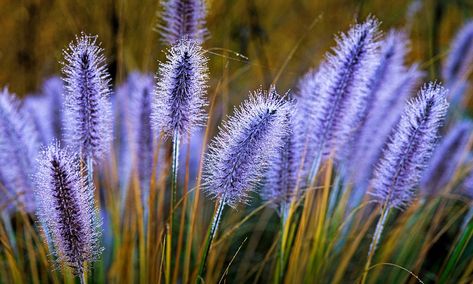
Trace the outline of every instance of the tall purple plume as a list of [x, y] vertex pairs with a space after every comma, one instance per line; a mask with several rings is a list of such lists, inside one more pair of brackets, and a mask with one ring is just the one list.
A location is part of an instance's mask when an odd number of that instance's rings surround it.
[[285, 214], [284, 210], [286, 210], [293, 198], [297, 198], [301, 194], [306, 182], [308, 166], [305, 162], [306, 144], [305, 135], [299, 130], [304, 128], [304, 120], [302, 116], [296, 112], [290, 114], [285, 123], [288, 125], [288, 132], [283, 136], [282, 140], [283, 144], [276, 154], [271, 156], [268, 163], [269, 167], [265, 175], [265, 183], [262, 192], [262, 196], [264, 200], [272, 201], [276, 208], [279, 209], [281, 214]]
[[432, 154], [438, 139], [438, 130], [443, 123], [445, 118], [448, 106], [445, 89], [436, 83], [431, 83], [424, 86], [420, 91], [417, 97], [409, 102], [406, 106], [403, 114], [387, 145], [384, 156], [377, 166], [372, 184], [373, 189], [370, 193], [375, 199], [379, 203], [388, 208], [397, 208], [402, 209], [411, 203], [414, 196], [414, 189], [418, 185], [422, 172], [425, 168]]
[[355, 133], [353, 141], [353, 148], [349, 156], [348, 169], [349, 178], [353, 181], [356, 187], [366, 189], [369, 180], [373, 172], [373, 168], [380, 158], [383, 148], [393, 128], [397, 122], [402, 112], [405, 100], [412, 94], [422, 74], [416, 64], [409, 68], [405, 67], [404, 63], [409, 44], [404, 33], [391, 30], [383, 41], [376, 71], [370, 79], [370, 86], [367, 106], [360, 126]]
[[458, 122], [452, 130], [448, 132], [446, 136], [442, 139], [433, 154], [432, 158], [422, 176], [421, 181], [421, 185], [422, 193], [429, 195], [436, 194], [450, 182], [454, 178], [455, 173], [465, 160], [468, 153], [473, 130], [473, 123], [468, 120], [463, 120], [465, 121]]
[[31, 175], [35, 170], [35, 163], [34, 158], [38, 150], [38, 137], [37, 132], [31, 119], [28, 115], [25, 110], [20, 108], [20, 104], [14, 95], [10, 94], [6, 88], [0, 94], [0, 171], [4, 188], [7, 190], [8, 194], [2, 193], [5, 198], [10, 200], [9, 204], [14, 204], [14, 201], [19, 201], [27, 212], [34, 210], [33, 184], [31, 179]]
[[62, 126], [63, 118], [63, 107], [64, 103], [63, 99], [64, 87], [64, 83], [62, 79], [56, 76], [52, 76], [43, 83], [42, 92], [43, 96], [45, 96], [49, 102], [51, 111], [51, 122], [54, 135], [59, 140], [62, 136], [62, 132], [63, 124]]
[[219, 198], [226, 204], [233, 207], [240, 203], [247, 201], [249, 192], [253, 191], [268, 166], [268, 159], [277, 154], [288, 131], [286, 124], [288, 116], [294, 107], [292, 102], [278, 96], [275, 90], [271, 89], [268, 93], [258, 90], [245, 101], [223, 125], [218, 136], [211, 142], [205, 163], [205, 172], [204, 183], [207, 193], [214, 198]]
[[205, 0], [161, 0], [163, 11], [162, 13], [163, 23], [158, 26], [158, 30], [160, 30], [164, 42], [170, 45], [174, 44], [180, 40], [185, 39], [193, 40], [200, 44], [204, 39], [208, 32], [205, 26], [205, 19], [207, 11]]
[[136, 167], [140, 180], [142, 184], [149, 184], [150, 178], [152, 173], [153, 161], [153, 130], [151, 126], [151, 108], [153, 95], [154, 81], [152, 75], [147, 75], [134, 72], [129, 77], [127, 81], [130, 101], [130, 124], [131, 146]]
[[80, 275], [84, 269], [84, 262], [93, 262], [100, 256], [103, 249], [99, 243], [101, 236], [101, 221], [94, 205], [94, 185], [88, 185], [84, 174], [80, 169], [78, 157], [67, 150], [61, 149], [59, 144], [52, 144], [40, 154], [38, 161], [39, 166], [36, 176], [36, 188], [35, 192], [38, 204], [37, 215], [43, 225], [47, 227], [42, 229], [49, 232], [54, 244], [52, 254], [56, 263], [60, 266], [70, 266], [75, 274]]
[[451, 44], [450, 51], [445, 63], [442, 73], [444, 80], [450, 84], [456, 81], [465, 81], [467, 77], [473, 63], [473, 21], [470, 21], [463, 26], [457, 34]]
[[63, 70], [65, 85], [65, 110], [64, 118], [65, 138], [68, 144], [85, 159], [91, 159], [95, 162], [99, 162], [109, 152], [112, 139], [112, 130], [111, 105], [109, 97], [110, 92], [109, 85], [110, 80], [106, 69], [105, 60], [102, 49], [97, 42], [97, 36], [90, 36], [82, 33], [76, 40], [70, 44], [68, 50], [64, 51], [65, 61]]
[[167, 62], [160, 64], [157, 75], [157, 80], [155, 92], [152, 103], [152, 123], [157, 135], [162, 131], [165, 136], [172, 136], [177, 132], [180, 136], [185, 137], [191, 134], [195, 127], [200, 126], [205, 122], [206, 116], [204, 109], [206, 105], [205, 92], [206, 94], [208, 76], [207, 59], [204, 55], [201, 47], [193, 41], [185, 40], [181, 40], [176, 45], [172, 46], [167, 54]]
[[64, 84], [60, 78], [55, 76], [46, 80], [44, 83], [40, 94], [27, 96], [24, 101], [24, 106], [29, 112], [38, 131], [40, 141], [45, 145], [49, 144], [54, 140], [61, 139], [62, 123], [62, 115]]
[[332, 53], [326, 54], [326, 60], [322, 63], [318, 72], [319, 95], [315, 97], [316, 101], [314, 103], [316, 107], [313, 111], [316, 126], [314, 136], [320, 152], [325, 156], [332, 153], [338, 154], [351, 136], [360, 123], [362, 114], [366, 106], [366, 102], [370, 84], [370, 79], [377, 66], [377, 56], [379, 44], [378, 40], [379, 34], [378, 30], [379, 22], [373, 18], [368, 18], [364, 23], [353, 26], [348, 33], [342, 33], [337, 39], [338, 46], [334, 48]]

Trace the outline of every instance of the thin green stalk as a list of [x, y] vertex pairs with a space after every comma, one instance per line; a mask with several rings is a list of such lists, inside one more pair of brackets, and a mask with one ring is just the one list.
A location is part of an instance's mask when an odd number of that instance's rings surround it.
[[363, 284], [367, 281], [366, 280], [368, 273], [369, 267], [370, 269], [372, 259], [374, 255], [381, 236], [382, 232], [383, 231], [386, 219], [390, 211], [390, 209], [385, 206], [381, 209], [381, 215], [376, 226], [375, 232], [373, 236], [373, 238], [371, 242], [368, 254], [368, 258], [364, 268], [363, 274], [360, 283]]
[[280, 225], [280, 235], [281, 235], [279, 243], [279, 260], [277, 272], [278, 272], [275, 278], [276, 279], [275, 283], [280, 283], [282, 282], [284, 277], [285, 259], [286, 255], [285, 254], [285, 236], [284, 231], [285, 233], [285, 228], [288, 216], [288, 212], [289, 208], [287, 203], [283, 203], [280, 208], [281, 212]]
[[221, 198], [218, 202], [218, 206], [216, 211], [213, 217], [212, 223], [209, 231], [208, 232], [204, 249], [204, 253], [201, 260], [197, 277], [197, 282], [199, 282], [202, 278], [203, 280], [203, 273], [205, 272], [205, 268], [208, 255], [209, 254], [211, 245], [214, 238], [219, 225], [220, 221], [225, 205], [224, 198]]
[[[173, 135], [172, 150], [172, 171], [171, 186], [172, 192], [171, 201], [171, 218], [173, 215], [172, 211], [175, 205], [176, 200], [177, 184], [178, 169], [179, 147], [179, 143], [180, 141], [179, 136], [179, 132], [176, 130]], [[171, 223], [172, 221], [172, 217], [171, 219]]]
[[170, 256], [172, 249], [172, 235], [173, 229], [174, 209], [176, 201], [177, 184], [178, 170], [179, 146], [179, 133], [176, 129], [173, 134], [172, 149], [171, 187], [171, 197], [169, 219], [168, 242], [166, 247], [167, 251], [168, 260], [166, 263], [166, 282], [169, 283], [171, 282], [171, 263]]
[[327, 216], [330, 218], [332, 216], [335, 206], [337, 200], [340, 192], [341, 187], [343, 187], [343, 182], [340, 174], [337, 174], [334, 182], [333, 189], [330, 194], [328, 211], [327, 212]]
[[78, 264], [81, 270], [79, 274], [79, 276], [80, 284], [86, 284], [87, 282], [87, 267], [85, 267], [85, 263], [83, 263], [79, 262]]

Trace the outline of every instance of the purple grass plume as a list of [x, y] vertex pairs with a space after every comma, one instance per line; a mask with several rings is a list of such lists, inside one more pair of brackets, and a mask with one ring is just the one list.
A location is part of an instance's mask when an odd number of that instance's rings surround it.
[[208, 32], [205, 26], [205, 19], [207, 11], [205, 0], [161, 0], [163, 11], [162, 13], [163, 23], [159, 24], [158, 29], [161, 33], [164, 42], [170, 45], [173, 45], [180, 40], [185, 39], [189, 39], [201, 44], [206, 36]]
[[473, 21], [470, 21], [463, 26], [457, 34], [451, 44], [450, 51], [445, 63], [442, 73], [444, 80], [449, 84], [453, 83], [456, 81], [466, 81], [468, 74], [472, 72], [471, 67], [473, 63]]
[[62, 119], [62, 115], [64, 84], [60, 78], [55, 76], [46, 80], [44, 83], [40, 94], [27, 96], [24, 101], [24, 106], [28, 111], [38, 131], [39, 137], [39, 141], [44, 145], [50, 144], [53, 140], [57, 140], [61, 138]]
[[153, 130], [151, 126], [151, 110], [153, 94], [154, 84], [153, 76], [133, 72], [127, 80], [130, 99], [130, 124], [131, 146], [136, 167], [140, 181], [142, 185], [147, 184], [149, 188], [149, 182], [151, 177], [153, 165]]
[[269, 92], [257, 91], [246, 100], [223, 125], [218, 136], [211, 142], [205, 163], [205, 171], [204, 184], [207, 192], [211, 197], [216, 198], [225, 204], [234, 207], [247, 201], [249, 193], [254, 190], [268, 166], [269, 158], [276, 155], [282, 146], [283, 138], [287, 136], [288, 131], [286, 123], [288, 117], [293, 109], [293, 103], [285, 98], [279, 97], [273, 88]]
[[467, 154], [469, 151], [473, 129], [473, 123], [468, 120], [464, 120], [457, 123], [453, 129], [447, 133], [445, 137], [439, 142], [428, 165], [421, 178], [421, 185], [422, 193], [426, 195], [431, 195], [439, 193], [441, 189], [445, 188], [454, 177], [456, 172], [466, 159]]
[[405, 100], [411, 96], [418, 84], [422, 74], [417, 65], [413, 65], [409, 68], [404, 65], [405, 57], [407, 53], [409, 44], [404, 33], [396, 31], [390, 31], [382, 43], [380, 58], [375, 74], [371, 77], [371, 81], [369, 95], [369, 100], [366, 111], [359, 129], [356, 134], [351, 152], [348, 156], [350, 157], [348, 164], [350, 178], [356, 186], [365, 190], [372, 175], [373, 170], [381, 155], [385, 144], [390, 134], [392, 129], [398, 121], [402, 113]]
[[362, 114], [366, 106], [366, 101], [369, 90], [371, 74], [376, 71], [379, 42], [378, 21], [370, 17], [364, 23], [353, 26], [346, 34], [342, 33], [337, 39], [337, 47], [333, 48], [333, 53], [328, 53], [318, 72], [319, 94], [315, 103], [314, 116], [316, 126], [314, 136], [321, 155], [326, 156], [333, 153], [337, 156], [360, 123]]
[[277, 151], [276, 155], [271, 156], [268, 162], [269, 167], [265, 175], [265, 184], [261, 194], [264, 200], [272, 201], [281, 214], [284, 214], [285, 207], [289, 204], [296, 194], [299, 170], [300, 168], [300, 149], [295, 148], [299, 146], [295, 140], [294, 132], [295, 128], [294, 122], [288, 116], [286, 124], [290, 127], [282, 139], [282, 147]]
[[61, 149], [59, 144], [55, 143], [46, 148], [38, 157], [38, 171], [35, 177], [36, 181], [36, 188], [35, 192], [38, 204], [37, 215], [42, 225], [48, 227], [42, 229], [50, 233], [55, 248], [51, 253], [56, 264], [60, 267], [69, 266], [75, 274], [80, 276], [84, 271], [84, 262], [93, 262], [99, 258], [103, 250], [99, 241], [101, 237], [101, 222], [94, 203], [94, 187], [88, 184], [85, 174], [81, 172], [78, 156], [65, 149]]
[[307, 171], [301, 173], [302, 179], [307, 179], [307, 176], [303, 176], [309, 173], [307, 169], [311, 167], [310, 163], [316, 159], [316, 152], [320, 149], [316, 146], [318, 137], [316, 135], [318, 131], [314, 131], [314, 129], [321, 129], [323, 126], [323, 120], [319, 116], [318, 107], [321, 103], [319, 93], [320, 95], [320, 84], [319, 80], [318, 69], [312, 69], [303, 76], [299, 81], [297, 85], [297, 95], [295, 118], [295, 123], [298, 127], [293, 128], [294, 135], [298, 135], [300, 140], [301, 146], [303, 149], [303, 169]]
[[30, 177], [34, 173], [36, 165], [34, 159], [37, 153], [39, 145], [37, 131], [33, 123], [31, 118], [23, 108], [20, 108], [20, 102], [5, 88], [0, 93], [0, 172], [1, 172], [3, 188], [8, 192], [0, 194], [9, 200], [11, 205], [19, 202], [28, 213], [34, 210], [33, 182]]
[[63, 99], [64, 87], [64, 83], [62, 79], [56, 76], [53, 76], [45, 81], [43, 84], [42, 91], [43, 96], [47, 97], [50, 105], [50, 110], [51, 112], [50, 117], [55, 139], [59, 139], [62, 137], [63, 107], [64, 103]]
[[65, 60], [63, 70], [65, 85], [65, 112], [64, 116], [65, 138], [69, 146], [80, 154], [83, 159], [90, 159], [96, 163], [103, 159], [110, 149], [112, 138], [112, 130], [111, 103], [109, 97], [110, 91], [109, 86], [110, 80], [106, 69], [105, 60], [102, 49], [97, 42], [97, 36], [90, 36], [83, 33], [80, 36], [76, 37], [76, 41], [71, 43], [68, 49], [64, 52]]
[[382, 157], [390, 137], [403, 112], [405, 102], [414, 92], [420, 81], [422, 74], [417, 65], [414, 65], [398, 78], [397, 77], [395, 85], [392, 90], [385, 94], [385, 99], [366, 121], [363, 131], [360, 136], [358, 144], [354, 155], [353, 164], [356, 160], [356, 168], [352, 168], [351, 177], [357, 197], [354, 197], [354, 204], [358, 203], [366, 192], [370, 181], [373, 177], [376, 165]]
[[28, 95], [24, 101], [23, 106], [29, 113], [32, 119], [32, 122], [38, 134], [38, 139], [42, 145], [46, 145], [53, 141], [56, 138], [55, 135], [52, 124], [52, 118], [51, 105], [47, 97], [43, 95]]
[[[189, 139], [189, 143], [181, 144], [180, 147], [179, 168], [179, 172], [188, 174], [189, 183], [188, 184], [189, 188], [194, 187], [199, 173], [199, 168], [201, 164], [202, 152], [205, 152], [205, 148], [203, 151], [203, 146], [205, 135], [205, 129], [199, 129], [192, 134]], [[179, 175], [179, 181], [182, 185], [185, 183], [186, 175]], [[188, 172], [186, 171], [187, 165], [187, 160], [188, 158]]]
[[157, 80], [155, 92], [152, 104], [152, 124], [157, 135], [162, 131], [164, 135], [168, 137], [172, 136], [176, 133], [183, 137], [189, 136], [195, 128], [204, 124], [206, 118], [206, 114], [204, 108], [207, 104], [205, 97], [208, 77], [207, 58], [204, 56], [202, 48], [194, 42], [187, 40], [181, 40], [175, 45], [171, 47], [167, 54], [167, 62], [160, 65], [157, 74]]
[[401, 118], [387, 145], [383, 159], [378, 163], [372, 183], [373, 189], [370, 193], [375, 199], [379, 203], [385, 208], [394, 208], [403, 209], [412, 202], [414, 195], [414, 188], [418, 185], [422, 172], [425, 168], [431, 156], [437, 142], [439, 129], [443, 124], [446, 114], [448, 106], [446, 99], [447, 91], [442, 87], [435, 83], [429, 83], [422, 88], [416, 98], [408, 102]]

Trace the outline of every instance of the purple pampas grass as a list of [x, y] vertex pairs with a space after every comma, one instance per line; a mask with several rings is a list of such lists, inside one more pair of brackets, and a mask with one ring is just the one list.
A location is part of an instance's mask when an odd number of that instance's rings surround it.
[[440, 142], [433, 154], [432, 158], [422, 176], [420, 184], [424, 194], [430, 195], [438, 193], [443, 188], [454, 178], [455, 173], [464, 161], [469, 150], [469, 146], [473, 130], [473, 126], [472, 122], [468, 120], [463, 120], [465, 121], [458, 122], [452, 130], [448, 132], [444, 138]]
[[68, 266], [72, 268], [74, 273], [81, 277], [84, 272], [84, 262], [93, 262], [98, 258], [103, 250], [99, 243], [101, 235], [101, 222], [98, 218], [98, 213], [95, 208], [94, 201], [93, 185], [88, 185], [85, 177], [80, 169], [79, 160], [76, 155], [72, 154], [66, 150], [60, 149], [59, 144], [52, 144], [40, 154], [38, 161], [39, 165], [36, 177], [36, 188], [35, 192], [38, 204], [37, 215], [42, 224], [47, 227], [44, 230], [50, 233], [54, 245], [53, 258], [59, 266]]
[[76, 41], [70, 44], [68, 50], [64, 52], [65, 61], [63, 69], [65, 85], [65, 102], [64, 115], [65, 139], [72, 148], [79, 153], [83, 159], [98, 162], [109, 152], [112, 139], [112, 134], [111, 105], [109, 98], [110, 91], [109, 86], [109, 76], [106, 70], [105, 61], [103, 50], [97, 43], [97, 36], [90, 36], [82, 33], [79, 37], [76, 37]]
[[206, 9], [205, 0], [162, 0], [163, 11], [162, 16], [164, 22], [158, 26], [158, 30], [160, 30], [164, 42], [170, 45], [174, 44], [178, 41], [185, 38], [193, 40], [198, 43], [202, 43], [207, 33], [207, 29], [205, 27], [205, 19], [207, 11]]
[[196, 126], [200, 126], [204, 123], [206, 116], [204, 109], [206, 105], [205, 95], [207, 88], [208, 73], [207, 64], [207, 58], [203, 55], [203, 51], [200, 46], [191, 41], [185, 40], [181, 40], [176, 45], [172, 46], [167, 54], [167, 62], [160, 65], [157, 75], [157, 83], [152, 108], [152, 123], [158, 136], [162, 130], [165, 136], [173, 136], [177, 134], [182, 137], [187, 137]]
[[362, 24], [358, 24], [351, 28], [347, 34], [342, 33], [337, 39], [338, 46], [334, 48], [332, 53], [326, 54], [326, 61], [322, 63], [317, 76], [320, 88], [314, 116], [317, 121], [315, 124], [320, 126], [315, 129], [315, 134], [319, 155], [327, 156], [332, 153], [338, 155], [341, 149], [351, 137], [353, 130], [359, 126], [362, 114], [365, 108], [367, 95], [369, 91], [370, 79], [377, 65], [377, 51], [379, 44], [377, 40], [379, 36], [378, 28], [379, 22], [373, 18], [369, 18]]
[[287, 118], [293, 106], [292, 102], [278, 96], [274, 90], [264, 94], [260, 89], [241, 105], [223, 126], [220, 130], [220, 134], [213, 140], [209, 147], [209, 152], [206, 158], [205, 188], [210, 196], [222, 200], [224, 204], [234, 207], [238, 204], [247, 201], [248, 193], [253, 190], [267, 167], [269, 158], [277, 154], [288, 131], [286, 126]]
[[452, 43], [449, 54], [445, 63], [442, 73], [444, 80], [450, 84], [458, 80], [462, 81], [466, 80], [469, 72], [471, 72], [471, 65], [473, 62], [473, 21], [470, 21], [462, 27], [455, 37]]
[[34, 210], [33, 185], [30, 177], [35, 169], [35, 165], [34, 158], [38, 150], [38, 139], [36, 130], [32, 121], [25, 111], [21, 109], [19, 101], [5, 89], [0, 92], [0, 169], [3, 185], [16, 201], [20, 201], [27, 211]]
[[445, 118], [448, 106], [446, 99], [446, 92], [443, 87], [434, 83], [430, 83], [422, 88], [419, 93], [418, 97], [410, 101], [407, 105], [397, 127], [393, 133], [385, 151], [383, 159], [379, 163], [376, 169], [373, 183], [373, 191], [370, 193], [378, 203], [382, 204], [383, 208], [397, 208], [401, 209], [411, 203], [414, 195], [414, 189], [419, 182], [420, 176], [427, 164], [437, 141], [439, 128], [442, 124]]

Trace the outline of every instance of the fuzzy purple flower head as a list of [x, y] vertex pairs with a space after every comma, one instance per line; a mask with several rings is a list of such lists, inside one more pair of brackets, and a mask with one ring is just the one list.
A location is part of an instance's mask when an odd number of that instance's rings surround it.
[[281, 214], [285, 214], [284, 210], [287, 210], [287, 207], [293, 198], [299, 197], [305, 184], [308, 167], [305, 162], [306, 139], [300, 129], [304, 129], [304, 123], [300, 113], [295, 112], [290, 114], [285, 123], [289, 129], [282, 139], [283, 144], [276, 154], [271, 156], [268, 163], [268, 169], [265, 174], [265, 184], [261, 194], [264, 200], [272, 201]]
[[8, 194], [2, 192], [2, 199], [9, 199], [11, 205], [12, 200], [19, 201], [27, 211], [34, 211], [33, 184], [31, 179], [31, 175], [35, 170], [35, 165], [34, 158], [37, 153], [39, 145], [37, 132], [31, 119], [24, 109], [20, 108], [20, 104], [14, 95], [10, 94], [6, 88], [0, 94], [0, 169], [1, 181]]
[[469, 146], [473, 131], [473, 123], [468, 120], [464, 120], [457, 123], [450, 132], [449, 131], [436, 148], [428, 165], [422, 176], [421, 183], [421, 187], [424, 194], [429, 195], [436, 194], [450, 182], [454, 178], [455, 173], [465, 160], [466, 156], [469, 151]]
[[154, 81], [152, 75], [146, 75], [135, 72], [130, 75], [127, 81], [130, 101], [130, 126], [131, 145], [140, 179], [141, 183], [148, 183], [152, 173], [153, 155], [153, 131], [151, 125], [151, 110], [154, 85]]
[[162, 0], [163, 11], [162, 16], [164, 22], [158, 26], [158, 30], [160, 30], [163, 38], [163, 41], [170, 45], [172, 45], [185, 38], [193, 40], [200, 44], [204, 39], [208, 32], [205, 26], [205, 19], [207, 11], [205, 0]]
[[157, 82], [154, 97], [152, 103], [152, 124], [157, 135], [162, 131], [166, 137], [172, 136], [177, 133], [181, 136], [186, 137], [191, 134], [195, 127], [203, 125], [206, 118], [204, 108], [207, 104], [205, 98], [208, 76], [207, 59], [204, 55], [201, 47], [193, 41], [185, 40], [181, 40], [176, 45], [172, 46], [167, 54], [167, 62], [160, 65], [157, 75]]
[[60, 267], [67, 266], [71, 267], [76, 275], [82, 274], [84, 267], [84, 262], [93, 262], [98, 258], [103, 250], [99, 243], [101, 236], [101, 221], [94, 205], [94, 185], [88, 185], [84, 173], [81, 173], [78, 156], [62, 148], [57, 143], [51, 145], [41, 153], [38, 159], [39, 166], [36, 176], [36, 188], [35, 192], [38, 205], [37, 215], [42, 224], [48, 228], [42, 228], [51, 235], [55, 250], [51, 252], [56, 264]]
[[95, 162], [99, 162], [109, 151], [112, 139], [112, 133], [113, 129], [111, 113], [111, 103], [109, 97], [110, 92], [109, 85], [110, 79], [106, 70], [105, 59], [102, 48], [100, 48], [97, 42], [97, 36], [90, 36], [82, 33], [80, 36], [76, 37], [76, 41], [70, 44], [68, 50], [64, 51], [65, 61], [63, 70], [65, 85], [65, 112], [64, 116], [65, 138], [69, 146], [80, 154], [83, 159], [91, 159]]
[[350, 160], [347, 164], [350, 176], [356, 187], [360, 187], [365, 190], [370, 178], [372, 177], [373, 169], [380, 157], [384, 146], [393, 128], [398, 121], [402, 113], [405, 100], [413, 94], [422, 74], [419, 70], [417, 65], [413, 64], [410, 68], [404, 65], [405, 59], [408, 49], [409, 44], [404, 33], [392, 30], [387, 35], [382, 44], [379, 63], [376, 71], [371, 80], [369, 96], [370, 96], [362, 123], [354, 138], [353, 144], [354, 148], [350, 150], [349, 156]]
[[377, 202], [388, 208], [397, 208], [402, 209], [411, 203], [414, 196], [414, 189], [418, 185], [421, 175], [427, 164], [431, 156], [437, 142], [439, 129], [443, 123], [445, 118], [448, 106], [446, 99], [447, 90], [435, 83], [430, 83], [422, 88], [419, 93], [417, 98], [410, 101], [407, 105], [397, 127], [393, 133], [385, 151], [383, 159], [379, 162], [372, 182], [373, 190], [370, 194], [374, 197]]
[[473, 64], [473, 21], [470, 21], [462, 27], [455, 37], [452, 43], [449, 54], [445, 63], [444, 67], [442, 71], [442, 75], [446, 82], [451, 83], [458, 80], [462, 81], [465, 80], [471, 67], [471, 64]]
[[337, 39], [337, 47], [333, 48], [333, 53], [328, 53], [325, 60], [319, 68], [316, 79], [319, 87], [319, 94], [316, 99], [313, 117], [316, 127], [314, 128], [317, 146], [322, 155], [326, 156], [331, 153], [339, 154], [344, 146], [360, 123], [362, 114], [366, 106], [366, 100], [369, 90], [371, 76], [376, 70], [379, 43], [378, 39], [379, 35], [378, 28], [379, 24], [376, 19], [369, 17], [364, 23], [355, 25], [346, 34], [342, 33]]
[[278, 96], [275, 90], [271, 89], [268, 93], [257, 91], [235, 111], [233, 116], [228, 119], [223, 125], [218, 136], [211, 142], [205, 163], [205, 174], [204, 183], [207, 193], [214, 198], [219, 198], [227, 205], [234, 207], [239, 204], [247, 201], [249, 192], [255, 188], [268, 166], [268, 159], [277, 154], [282, 145], [288, 131], [286, 123], [288, 117], [293, 109], [293, 102]]

